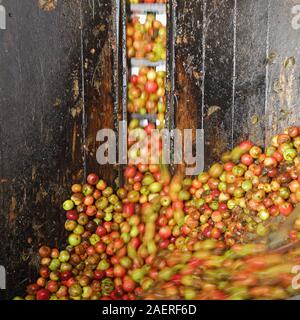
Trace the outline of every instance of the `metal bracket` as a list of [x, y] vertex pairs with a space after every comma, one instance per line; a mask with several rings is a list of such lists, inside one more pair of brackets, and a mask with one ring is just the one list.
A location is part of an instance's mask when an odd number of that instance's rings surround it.
[[134, 13], [146, 13], [150, 12], [154, 13], [165, 14], [166, 12], [166, 6], [167, 5], [158, 3], [150, 4], [140, 3], [142, 4], [131, 4], [130, 6], [130, 10]]

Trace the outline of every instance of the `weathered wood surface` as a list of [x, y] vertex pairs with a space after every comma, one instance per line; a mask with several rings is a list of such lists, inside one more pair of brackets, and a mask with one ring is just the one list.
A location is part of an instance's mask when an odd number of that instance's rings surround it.
[[217, 159], [223, 151], [231, 146], [232, 142], [233, 112], [233, 97], [232, 93], [233, 89], [234, 63], [233, 57], [234, 55], [234, 0], [222, 1], [219, 3], [215, 1], [206, 1], [206, 7], [204, 29], [205, 46], [204, 63], [204, 76], [203, 80], [204, 94], [204, 109], [205, 149], [205, 153], [206, 165], [210, 164], [213, 159]]
[[236, 44], [235, 48], [236, 56], [236, 72], [235, 101], [233, 108], [233, 143], [250, 137], [253, 142], [263, 145], [265, 133], [265, 123], [264, 119], [266, 90], [266, 72], [267, 68], [266, 61], [266, 57], [268, 30], [268, 6], [267, 1], [261, 0], [256, 1], [238, 1], [236, 9]]
[[[272, 135], [293, 123], [300, 124], [300, 27], [299, 8], [298, 11], [298, 20], [292, 12], [292, 7], [297, 5], [300, 6], [300, 1], [296, 0], [288, 1], [281, 1], [277, 0], [271, 2], [269, 9], [269, 37], [268, 54], [274, 57], [269, 66], [267, 72], [268, 77], [267, 82], [266, 109], [265, 120], [266, 118], [266, 140], [269, 141]], [[296, 28], [295, 22], [297, 22], [298, 28]]]
[[45, 243], [54, 246], [65, 243], [63, 223], [65, 219], [61, 207], [62, 201], [68, 196], [71, 182], [82, 179], [87, 170], [95, 170], [106, 178], [113, 180], [112, 170], [97, 166], [95, 152], [97, 145], [95, 141], [96, 131], [103, 127], [113, 127], [113, 54], [112, 31], [113, 7], [111, 1], [87, 1], [75, 0], [59, 1], [56, 9], [52, 11], [40, 10], [37, 0], [11, 0], [4, 3], [8, 14], [7, 21], [7, 30], [0, 30], [0, 107], [0, 144], [1, 165], [0, 180], [0, 239], [0, 265], [5, 265], [7, 272], [7, 285], [6, 298], [23, 291], [30, 278], [36, 277], [37, 249], [40, 244]]
[[[176, 113], [177, 125], [181, 128], [194, 127], [197, 118], [197, 128], [205, 128], [205, 162], [206, 166], [219, 159], [221, 153], [247, 137], [261, 145], [269, 141], [271, 135], [292, 123], [299, 122], [299, 88], [300, 60], [299, 39], [300, 29], [294, 30], [292, 24], [292, 7], [300, 4], [298, 0], [267, 0], [212, 0], [197, 0], [195, 1], [176, 1], [177, 34], [175, 47], [176, 57], [175, 77]], [[284, 68], [284, 61], [290, 57], [295, 57], [295, 64]]]

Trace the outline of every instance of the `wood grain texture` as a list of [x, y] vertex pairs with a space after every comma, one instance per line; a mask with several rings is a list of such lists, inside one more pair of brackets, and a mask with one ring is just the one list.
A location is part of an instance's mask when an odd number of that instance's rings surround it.
[[[59, 246], [66, 242], [63, 225], [65, 220], [60, 204], [68, 195], [72, 181], [82, 181], [83, 175], [89, 170], [96, 169], [95, 157], [87, 153], [85, 140], [96, 134], [97, 126], [111, 124], [111, 70], [111, 48], [107, 40], [110, 36], [108, 31], [111, 27], [111, 2], [86, 1], [76, 0], [59, 1], [56, 9], [52, 11], [44, 11], [39, 8], [37, 1], [27, 0], [22, 1], [12, 0], [7, 3], [6, 7], [8, 14], [7, 30], [0, 32], [0, 104], [1, 108], [0, 119], [0, 153], [1, 157], [0, 188], [0, 219], [1, 247], [0, 264], [6, 267], [8, 279], [6, 297], [10, 298], [14, 295], [24, 292], [25, 285], [37, 276], [37, 252], [38, 246], [45, 243], [52, 246]], [[89, 82], [97, 71], [96, 80], [101, 81], [96, 94]], [[89, 50], [93, 48], [97, 50], [92, 58]], [[97, 16], [94, 6], [99, 3]], [[105, 118], [102, 111], [106, 113]]]
[[89, 171], [93, 171], [112, 184], [117, 175], [112, 165], [98, 165], [96, 158], [96, 152], [99, 144], [96, 140], [96, 134], [98, 130], [106, 128], [115, 129], [115, 119], [117, 116], [114, 105], [114, 90], [117, 90], [114, 86], [114, 52], [116, 48], [116, 39], [113, 33], [114, 20], [116, 16], [115, 7], [112, 5], [113, 1], [91, 1], [82, 7], [83, 21], [83, 69], [85, 92], [86, 132], [84, 146], [86, 154], [87, 166]]
[[[174, 41], [175, 66], [174, 75], [174, 92], [170, 93], [174, 96], [174, 126], [179, 130], [189, 129], [193, 129], [193, 141], [195, 145], [195, 129], [201, 128], [202, 118], [202, 101], [201, 97], [202, 93], [202, 27], [203, 27], [201, 14], [202, 10], [201, 0], [197, 0], [192, 2], [182, 1], [177, 1], [174, 16], [176, 23]], [[172, 67], [168, 70], [172, 73]]]
[[202, 35], [203, 29], [202, 12], [203, 8], [201, 1], [197, 0], [192, 2], [182, 1], [177, 1], [176, 14], [176, 27], [175, 50], [175, 91], [177, 99], [176, 114], [176, 126], [180, 129], [189, 128], [193, 129], [197, 128], [198, 121], [202, 119], [201, 97], [202, 71]]
[[[233, 125], [232, 121], [233, 107], [233, 93], [234, 59], [234, 0], [222, 1], [217, 0], [215, 1], [207, 1], [205, 33], [205, 66], [204, 89], [204, 118], [205, 140], [205, 152], [206, 166], [212, 164], [212, 162], [220, 159], [220, 154], [229, 148], [232, 144], [232, 135]], [[212, 107], [217, 111], [211, 113]]]
[[264, 145], [265, 128], [265, 116], [266, 76], [267, 64], [266, 60], [268, 29], [268, 1], [262, 0], [256, 1], [237, 1], [237, 22], [236, 26], [237, 32], [236, 49], [236, 80], [235, 101], [233, 117], [233, 137], [234, 143], [250, 138], [254, 142], [260, 145]]
[[292, 25], [292, 7], [300, 2], [295, 0], [287, 1], [274, 0], [271, 3], [269, 11], [269, 54], [273, 54], [274, 58], [268, 69], [268, 80], [266, 110], [266, 142], [269, 142], [271, 137], [286, 127], [294, 123], [300, 124], [300, 105], [299, 101], [300, 97], [300, 52], [299, 29], [294, 29]]

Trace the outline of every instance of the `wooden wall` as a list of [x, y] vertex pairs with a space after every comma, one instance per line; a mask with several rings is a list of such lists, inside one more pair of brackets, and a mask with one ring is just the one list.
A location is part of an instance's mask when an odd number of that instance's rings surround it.
[[206, 0], [184, 1], [174, 0], [177, 21], [176, 50], [176, 69], [177, 125], [184, 127], [193, 119], [193, 125], [205, 129], [205, 152], [206, 166], [219, 157], [221, 153], [243, 139], [249, 137], [255, 142], [262, 145], [275, 133], [292, 123], [300, 123], [300, 39], [300, 29], [294, 29], [292, 25], [293, 16], [292, 11], [293, 6], [300, 5], [300, 0]]
[[11, 0], [3, 2], [7, 11], [7, 30], [0, 30], [0, 107], [0, 154], [1, 158], [0, 181], [0, 264], [7, 268], [7, 298], [21, 292], [30, 279], [36, 276], [37, 254], [38, 245], [45, 243], [56, 247], [65, 242], [63, 223], [65, 219], [60, 203], [68, 196], [72, 181], [81, 181], [87, 170], [95, 170], [108, 179], [114, 180], [114, 173], [106, 167], [99, 168], [96, 163], [96, 132], [103, 127], [113, 127], [114, 94], [113, 75], [115, 43], [113, 33], [113, 8], [111, 1], [61, 0], [53, 11], [45, 11], [38, 6], [38, 0]]

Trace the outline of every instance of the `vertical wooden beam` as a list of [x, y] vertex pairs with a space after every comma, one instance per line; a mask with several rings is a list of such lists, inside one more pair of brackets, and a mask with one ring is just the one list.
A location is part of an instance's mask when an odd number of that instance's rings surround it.
[[114, 36], [114, 30], [116, 14], [112, 1], [102, 2], [93, 0], [91, 1], [82, 1], [81, 5], [82, 23], [82, 73], [84, 81], [84, 100], [85, 114], [84, 119], [85, 125], [84, 127], [85, 135], [83, 144], [87, 163], [87, 173], [94, 171], [110, 183], [113, 183], [117, 172], [113, 170], [113, 165], [101, 165], [97, 162], [96, 153], [100, 143], [96, 141], [96, 135], [99, 129], [115, 129], [115, 124], [117, 115], [114, 104], [114, 54], [117, 44]]
[[[127, 163], [127, 143], [128, 113], [127, 109], [128, 105], [128, 90], [129, 72], [127, 54], [127, 23], [130, 12], [126, 0], [116, 0], [116, 12], [115, 17], [116, 21], [115, 36], [116, 45], [115, 56], [115, 75], [114, 79], [116, 100], [115, 101], [115, 108], [117, 116], [117, 121], [116, 126], [118, 126], [116, 130], [118, 133], [117, 141], [118, 145], [118, 160], [119, 164], [118, 169], [118, 174], [117, 185], [124, 185], [124, 178], [123, 173], [125, 166], [124, 162]], [[122, 122], [122, 128], [119, 127], [119, 122]]]
[[267, 61], [266, 57], [267, 47], [268, 25], [268, 1], [263, 0], [253, 1], [237, 1], [237, 22], [236, 26], [237, 30], [236, 47], [236, 81], [235, 100], [233, 118], [233, 141], [235, 144], [245, 139], [250, 139], [254, 142], [264, 146], [265, 126], [265, 119], [264, 115], [265, 111], [266, 83], [266, 77]]
[[[175, 11], [173, 26], [176, 33], [174, 51], [169, 53], [175, 55], [174, 70], [168, 70], [174, 73], [174, 88], [175, 90], [173, 98], [174, 102], [174, 122], [173, 126], [180, 130], [187, 129], [192, 129], [194, 133], [197, 128], [201, 128], [202, 117], [203, 115], [201, 102], [202, 90], [202, 48], [203, 16], [202, 12], [203, 8], [203, 0], [197, 0], [195, 1], [174, 1]], [[193, 138], [195, 140], [195, 134]]]
[[205, 143], [205, 150], [206, 166], [215, 161], [219, 160], [221, 153], [231, 147], [233, 143], [232, 135], [233, 131], [233, 111], [234, 99], [233, 92], [235, 80], [235, 56], [236, 52], [235, 43], [235, 0], [217, 1], [207, 1], [206, 7], [204, 35], [206, 40], [205, 43], [205, 66], [204, 87], [204, 115]]
[[300, 29], [295, 28], [293, 24], [293, 16], [292, 9], [294, 5], [299, 5], [299, 1], [288, 1], [272, 0], [269, 9], [269, 56], [273, 56], [268, 69], [268, 86], [266, 106], [266, 141], [269, 142], [272, 135], [280, 132], [286, 127], [294, 123], [300, 124], [300, 106], [299, 102], [300, 94], [300, 43], [299, 39]]

